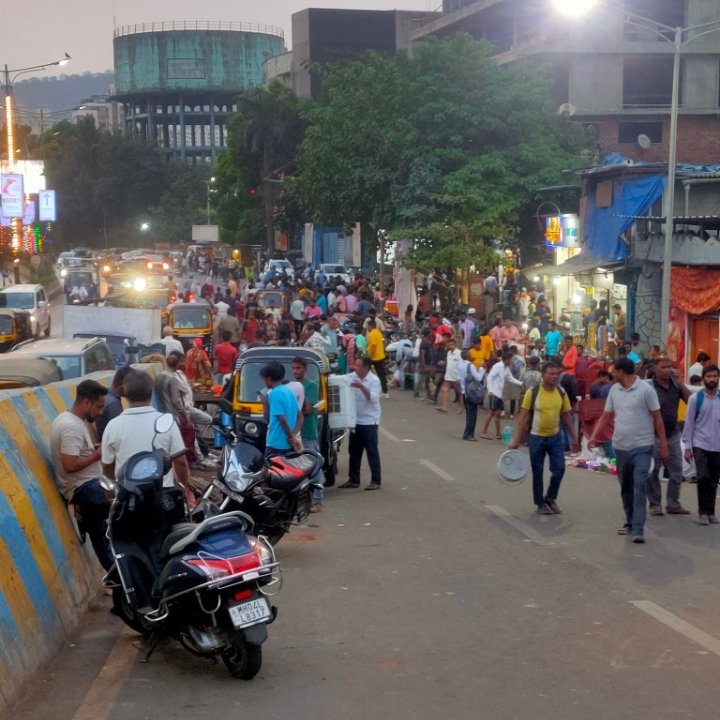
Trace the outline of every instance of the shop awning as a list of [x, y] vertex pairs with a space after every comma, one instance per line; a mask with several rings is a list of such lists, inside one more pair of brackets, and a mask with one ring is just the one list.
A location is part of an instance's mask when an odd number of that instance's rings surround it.
[[572, 275], [582, 273], [604, 274], [605, 272], [624, 265], [624, 262], [612, 261], [604, 261], [600, 260], [587, 251], [583, 250], [578, 254], [561, 264], [553, 266], [544, 266], [538, 274], [542, 275], [557, 276], [561, 276]]

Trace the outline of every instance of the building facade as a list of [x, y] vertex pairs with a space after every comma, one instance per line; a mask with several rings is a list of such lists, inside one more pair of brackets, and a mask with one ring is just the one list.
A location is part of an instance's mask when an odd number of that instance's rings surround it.
[[270, 26], [225, 22], [165, 22], [117, 28], [114, 39], [115, 99], [123, 103], [126, 129], [142, 136], [173, 158], [213, 164], [218, 152], [227, 146], [227, 119], [236, 110], [235, 97], [246, 89], [263, 84], [263, 64], [268, 58], [286, 53], [283, 31]]
[[[490, 43], [497, 63], [508, 63], [526, 59], [548, 66], [553, 80], [553, 98], [559, 112], [573, 116], [585, 125], [599, 157], [615, 151], [640, 162], [653, 162], [667, 160], [673, 59], [673, 34], [668, 28], [691, 27], [720, 20], [720, 4], [715, 0], [621, 0], [596, 6], [586, 17], [569, 19], [553, 12], [551, 3], [540, 0], [445, 0], [443, 14], [417, 28], [410, 36], [414, 44], [432, 36], [446, 36], [465, 31]], [[683, 47], [680, 78], [680, 109], [678, 131], [678, 158], [684, 162], [702, 164], [720, 161], [720, 32], [701, 35]], [[626, 11], [648, 19], [636, 22]]]

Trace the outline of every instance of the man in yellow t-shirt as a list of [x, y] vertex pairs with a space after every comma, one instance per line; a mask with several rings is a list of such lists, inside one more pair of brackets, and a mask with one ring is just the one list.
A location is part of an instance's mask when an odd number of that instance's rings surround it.
[[382, 391], [382, 397], [387, 398], [389, 397], [388, 393], [387, 376], [385, 368], [385, 359], [384, 338], [382, 332], [377, 328], [377, 324], [375, 320], [369, 320], [367, 326], [367, 356], [372, 362], [376, 373], [380, 379]]
[[[526, 391], [521, 407], [521, 414], [517, 424], [515, 437], [509, 448], [518, 449], [526, 431], [533, 477], [533, 495], [538, 515], [561, 514], [557, 499], [560, 485], [565, 472], [564, 441], [560, 423], [563, 422], [571, 434], [573, 452], [577, 452], [579, 448], [578, 438], [571, 419], [571, 407], [569, 397], [559, 385], [560, 367], [556, 362], [545, 362], [541, 369], [542, 381], [538, 388]], [[543, 469], [546, 454], [549, 458], [551, 478], [547, 493], [544, 492]]]
[[487, 361], [491, 359], [494, 349], [494, 345], [492, 340], [485, 330], [484, 333], [476, 338], [468, 352], [469, 359], [478, 370]]

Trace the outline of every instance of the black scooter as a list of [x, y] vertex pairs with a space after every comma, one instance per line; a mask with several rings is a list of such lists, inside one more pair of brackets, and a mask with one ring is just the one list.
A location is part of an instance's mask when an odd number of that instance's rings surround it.
[[[148, 660], [159, 641], [166, 637], [176, 638], [190, 653], [208, 658], [220, 656], [233, 676], [248, 680], [256, 675], [262, 664], [262, 644], [267, 638], [266, 625], [274, 621], [278, 610], [268, 600], [280, 587], [280, 571], [271, 545], [264, 537], [251, 537], [253, 519], [243, 512], [230, 512], [213, 516], [198, 524], [187, 522], [183, 494], [177, 488], [163, 488], [163, 477], [170, 469], [171, 461], [161, 449], [135, 454], [126, 462], [117, 480], [116, 497], [110, 510], [108, 536], [116, 563], [103, 582], [113, 590], [113, 611], [131, 628], [150, 638]], [[169, 431], [173, 416], [160, 416], [155, 427], [156, 433]]]

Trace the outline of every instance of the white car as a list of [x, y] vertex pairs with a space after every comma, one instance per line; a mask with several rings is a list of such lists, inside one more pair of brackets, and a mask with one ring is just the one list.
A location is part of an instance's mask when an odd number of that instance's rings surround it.
[[45, 290], [42, 285], [24, 284], [17, 284], [5, 288], [0, 291], [0, 307], [4, 307], [29, 311], [33, 336], [38, 338], [41, 333], [48, 337], [51, 331], [51, 310]]
[[328, 279], [339, 277], [345, 286], [349, 286], [352, 282], [352, 278], [348, 270], [343, 264], [324, 263], [319, 265], [319, 269], [323, 272]]

